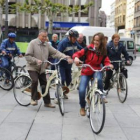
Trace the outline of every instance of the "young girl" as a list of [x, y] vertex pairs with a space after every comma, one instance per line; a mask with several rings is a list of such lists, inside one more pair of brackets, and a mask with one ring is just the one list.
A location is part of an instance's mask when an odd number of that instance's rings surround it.
[[[104, 35], [103, 33], [96, 33], [93, 37], [91, 44], [88, 47], [88, 48], [83, 49], [75, 53], [74, 52], [73, 58], [76, 65], [79, 65], [79, 63], [82, 63], [79, 58], [85, 55], [85, 64], [89, 64], [90, 65], [95, 69], [101, 69], [101, 66], [102, 60], [104, 65], [109, 66], [112, 68], [114, 67], [110, 64], [110, 61], [108, 57], [107, 56], [106, 44], [105, 40]], [[85, 107], [86, 103], [85, 99], [86, 89], [89, 81], [93, 76], [94, 78], [94, 71], [93, 71], [88, 67], [84, 68], [82, 68], [81, 75], [81, 79], [79, 89], [79, 95], [80, 105], [81, 107], [80, 112], [81, 116], [85, 116]], [[102, 72], [100, 72], [97, 74], [98, 82], [98, 88], [102, 91], [103, 91], [102, 74]], [[104, 97], [105, 102], [107, 102], [105, 98]]]

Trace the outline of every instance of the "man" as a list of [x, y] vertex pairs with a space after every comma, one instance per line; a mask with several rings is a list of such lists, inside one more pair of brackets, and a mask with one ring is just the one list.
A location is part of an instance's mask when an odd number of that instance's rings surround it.
[[[31, 41], [27, 49], [25, 56], [27, 63], [27, 69], [32, 80], [31, 91], [31, 105], [36, 105], [39, 103], [37, 102], [38, 96], [37, 88], [38, 84], [38, 79], [39, 81], [42, 89], [42, 93], [46, 92], [45, 91], [46, 84], [47, 84], [45, 72], [46, 64], [41, 62], [48, 60], [48, 57], [51, 56], [54, 58], [59, 58], [57, 59], [63, 58], [67, 58], [68, 63], [72, 63], [72, 59], [68, 58], [69, 57], [61, 53], [49, 45], [46, 41], [47, 36], [47, 32], [44, 30], [40, 30], [39, 33], [38, 38], [35, 39]], [[44, 106], [47, 107], [54, 108], [55, 106], [51, 104], [50, 98], [50, 94], [49, 93], [43, 98], [44, 102]]]
[[81, 46], [83, 47], [81, 48], [85, 48], [86, 46], [85, 39], [82, 33], [80, 33], [78, 39], [77, 37], [77, 41], [80, 45]]
[[[57, 34], [53, 34], [52, 36], [52, 40], [50, 41], [53, 48], [54, 47], [56, 50], [59, 42], [58, 39], [58, 35]], [[55, 70], [55, 66], [53, 65], [51, 65], [51, 70]], [[51, 58], [51, 62], [54, 63], [55, 61], [55, 59]]]
[[[71, 56], [77, 51], [83, 48], [77, 43], [77, 39], [79, 35], [79, 34], [75, 29], [74, 31], [73, 29], [69, 31], [69, 36], [63, 39], [63, 40], [59, 42], [58, 46], [58, 50], [61, 52], [62, 52], [67, 55]], [[71, 77], [71, 67], [73, 66], [69, 64], [65, 61], [63, 61], [59, 64], [60, 68], [60, 73], [63, 87], [64, 86], [69, 86], [71, 82], [72, 78]], [[69, 98], [65, 95], [67, 94], [64, 94], [65, 99], [67, 99]]]
[[[11, 60], [14, 54], [15, 56], [16, 54], [20, 57], [22, 57], [22, 54], [17, 46], [15, 42], [16, 34], [14, 33], [9, 33], [8, 36], [8, 38], [4, 40], [3, 41], [1, 44], [0, 48], [1, 52], [3, 55], [1, 58], [2, 62], [1, 66], [7, 69], [11, 72]], [[9, 76], [7, 74], [7, 78], [6, 82], [10, 81], [9, 80]]]

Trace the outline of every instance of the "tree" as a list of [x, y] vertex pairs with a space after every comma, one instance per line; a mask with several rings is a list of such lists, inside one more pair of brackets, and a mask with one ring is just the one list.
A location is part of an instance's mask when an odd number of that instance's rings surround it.
[[66, 14], [70, 15], [74, 13], [76, 13], [80, 11], [81, 12], [88, 12], [88, 8], [93, 5], [93, 2], [89, 2], [88, 4], [84, 5], [84, 9], [82, 10], [79, 9], [81, 8], [77, 5], [73, 6], [75, 7], [71, 7], [64, 5], [63, 5], [59, 3], [54, 3], [49, 0], [44, 0], [44, 2], [42, 2], [39, 0], [34, 0], [34, 4], [29, 4], [29, 2], [30, 1], [26, 0], [25, 1], [23, 4], [19, 3], [12, 5], [12, 7], [18, 7], [18, 8], [19, 11], [23, 11], [34, 14], [35, 13], [41, 12], [43, 14], [46, 12], [47, 15], [49, 20], [49, 26], [48, 33], [51, 34], [52, 34], [52, 30], [54, 18], [59, 14]]

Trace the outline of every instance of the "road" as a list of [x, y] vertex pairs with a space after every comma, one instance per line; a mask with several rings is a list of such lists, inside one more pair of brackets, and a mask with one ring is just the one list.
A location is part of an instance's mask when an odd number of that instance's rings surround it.
[[[132, 66], [127, 66], [128, 72], [128, 98], [124, 104], [120, 103], [117, 96], [116, 90], [111, 90], [107, 98], [108, 102], [106, 105], [106, 119], [105, 126], [102, 132], [98, 135], [93, 134], [91, 130], [88, 118], [80, 116], [79, 112], [78, 93], [76, 90], [70, 93], [69, 94], [69, 99], [65, 101], [65, 109], [66, 113], [65, 113], [64, 117], [61, 116], [59, 110], [58, 105], [55, 109], [45, 108], [41, 99], [38, 106], [34, 106], [22, 107], [15, 101], [12, 90], [8, 92], [0, 89], [0, 140], [60, 140], [138, 140], [140, 137], [140, 54], [134, 62]], [[24, 59], [20, 59], [20, 64], [25, 64]], [[54, 96], [54, 92], [51, 90], [51, 96]]]

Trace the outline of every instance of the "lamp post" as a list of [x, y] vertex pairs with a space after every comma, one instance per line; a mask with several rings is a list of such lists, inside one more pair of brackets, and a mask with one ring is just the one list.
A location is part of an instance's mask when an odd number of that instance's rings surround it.
[[5, 7], [5, 38], [7, 38], [8, 34], [8, 10], [9, 12], [8, 4], [8, 0], [6, 0]]

